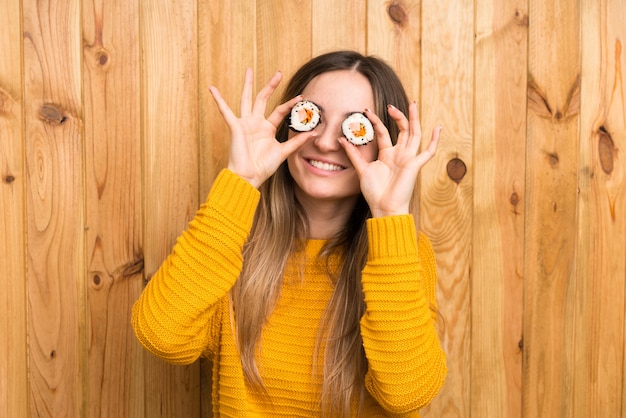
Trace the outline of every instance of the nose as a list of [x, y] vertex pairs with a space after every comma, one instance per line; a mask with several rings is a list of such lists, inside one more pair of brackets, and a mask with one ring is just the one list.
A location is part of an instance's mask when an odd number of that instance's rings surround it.
[[338, 141], [338, 139], [341, 135], [341, 130], [340, 125], [326, 123], [316, 128], [317, 135], [314, 141], [315, 146], [321, 151], [326, 152], [331, 152], [339, 150], [341, 146]]

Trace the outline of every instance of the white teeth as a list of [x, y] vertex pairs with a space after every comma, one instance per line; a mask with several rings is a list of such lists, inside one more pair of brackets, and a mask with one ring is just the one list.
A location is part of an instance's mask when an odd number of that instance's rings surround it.
[[334, 164], [326, 163], [315, 160], [310, 160], [309, 163], [313, 166], [320, 169], [327, 171], [338, 171], [343, 170], [343, 167]]

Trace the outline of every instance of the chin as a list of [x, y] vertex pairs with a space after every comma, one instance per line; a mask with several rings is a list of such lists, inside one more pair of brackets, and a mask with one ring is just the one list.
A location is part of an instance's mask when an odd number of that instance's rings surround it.
[[360, 190], [347, 187], [342, 187], [339, 185], [334, 185], [331, 187], [321, 184], [315, 185], [298, 185], [299, 192], [305, 197], [321, 201], [335, 201], [340, 202], [345, 200], [350, 201], [357, 198], [360, 194]]

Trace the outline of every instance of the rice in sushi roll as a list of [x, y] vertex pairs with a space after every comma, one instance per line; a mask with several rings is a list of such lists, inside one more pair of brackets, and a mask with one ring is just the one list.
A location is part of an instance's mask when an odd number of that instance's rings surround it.
[[302, 100], [294, 105], [291, 111], [289, 119], [289, 128], [298, 132], [305, 132], [313, 130], [320, 122], [321, 112], [318, 106], [313, 102], [306, 100]]
[[373, 140], [374, 136], [374, 129], [369, 119], [362, 113], [353, 113], [344, 120], [342, 124], [342, 130], [344, 135], [348, 141], [355, 145], [364, 145]]

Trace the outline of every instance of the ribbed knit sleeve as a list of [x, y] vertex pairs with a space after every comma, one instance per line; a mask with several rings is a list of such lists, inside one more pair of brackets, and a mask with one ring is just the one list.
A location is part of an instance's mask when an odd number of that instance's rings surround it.
[[240, 274], [242, 266], [242, 248], [249, 234], [260, 194], [257, 190], [244, 180], [228, 170], [223, 170], [218, 175], [206, 201], [201, 207], [187, 229], [178, 239], [172, 252], [151, 279], [132, 309], [132, 325], [137, 337], [143, 346], [154, 354], [170, 362], [183, 364], [193, 362], [205, 351], [211, 351], [212, 338], [218, 336], [220, 320], [213, 320], [213, 316]]
[[443, 386], [447, 372], [446, 357], [438, 338], [431, 307], [435, 307], [436, 268], [430, 244], [425, 236], [421, 235], [418, 242], [412, 215], [373, 218], [368, 221], [369, 249], [368, 260], [362, 274], [362, 281], [366, 304], [366, 311], [361, 321], [361, 332], [369, 367], [366, 379], [366, 387], [383, 408], [393, 413], [407, 413], [418, 409], [428, 404]]

